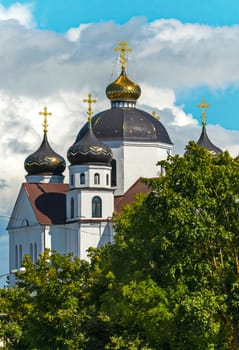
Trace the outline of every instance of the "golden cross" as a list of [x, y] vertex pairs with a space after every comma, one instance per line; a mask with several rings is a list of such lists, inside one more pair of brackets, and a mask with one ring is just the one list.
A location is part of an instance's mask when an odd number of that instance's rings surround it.
[[205, 110], [206, 108], [210, 108], [210, 104], [206, 104], [206, 102], [204, 98], [202, 98], [202, 102], [201, 104], [197, 104], [198, 109], [199, 108], [202, 108], [202, 116], [201, 114], [202, 121], [202, 125], [205, 126], [206, 124], [206, 114]]
[[92, 99], [92, 95], [90, 92], [88, 95], [88, 99], [84, 99], [83, 102], [88, 103], [88, 112], [87, 110], [88, 118], [88, 122], [91, 122], [92, 118], [92, 103], [96, 103], [97, 100], [96, 99]]
[[154, 110], [152, 113], [152, 115], [155, 119], [160, 120], [160, 116], [158, 115], [157, 114]]
[[122, 39], [122, 41], [120, 42], [118, 42], [118, 47], [114, 48], [114, 51], [120, 51], [120, 61], [122, 68], [122, 70], [125, 70], [126, 66], [126, 52], [132, 52], [132, 49], [130, 48], [128, 48], [128, 43], [126, 42]]
[[52, 114], [52, 113], [47, 111], [47, 107], [44, 107], [44, 111], [43, 112], [39, 112], [39, 115], [43, 115], [44, 116], [44, 120], [42, 126], [43, 124], [43, 130], [45, 135], [47, 132], [47, 125], [48, 127], [47, 120], [47, 116], [53, 115]]

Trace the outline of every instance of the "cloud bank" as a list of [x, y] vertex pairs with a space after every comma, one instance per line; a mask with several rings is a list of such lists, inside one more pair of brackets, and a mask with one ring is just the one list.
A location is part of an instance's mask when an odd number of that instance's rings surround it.
[[[49, 128], [48, 137], [53, 148], [65, 157], [66, 153], [86, 119], [87, 106], [81, 102], [90, 91], [98, 101], [94, 108], [95, 113], [111, 106], [105, 95], [105, 87], [116, 78], [120, 71], [120, 67], [113, 49], [121, 38], [126, 38], [130, 45], [134, 50], [128, 62], [127, 68], [129, 77], [141, 85], [142, 95], [138, 102], [138, 107], [146, 110], [150, 113], [154, 110], [158, 113], [174, 144], [174, 153], [183, 153], [185, 145], [192, 139], [198, 140], [201, 128], [194, 116], [186, 113], [181, 105], [177, 105], [177, 91], [189, 91], [203, 85], [215, 89], [225, 89], [232, 84], [238, 85], [239, 79], [238, 61], [239, 51], [239, 27], [212, 27], [196, 24], [184, 24], [174, 19], [168, 20], [159, 19], [153, 22], [148, 22], [143, 18], [134, 18], [124, 25], [119, 25], [111, 21], [107, 22], [83, 24], [62, 34], [36, 29], [30, 6], [16, 4], [7, 9], [0, 5], [0, 43], [1, 47], [0, 68], [0, 130], [1, 134], [0, 151], [2, 170], [0, 182], [1, 203], [0, 213], [9, 214], [14, 202], [20, 183], [24, 181], [24, 159], [39, 147], [42, 137], [42, 119], [38, 113], [46, 105], [53, 115], [49, 119]], [[233, 156], [239, 154], [239, 131], [229, 131], [218, 125], [208, 125], [208, 133], [212, 141], [222, 149], [228, 149]]]

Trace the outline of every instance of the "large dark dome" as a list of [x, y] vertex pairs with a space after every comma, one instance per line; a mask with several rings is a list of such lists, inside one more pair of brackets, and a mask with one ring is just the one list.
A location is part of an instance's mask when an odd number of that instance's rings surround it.
[[[114, 108], [101, 112], [93, 117], [92, 122], [92, 126], [94, 133], [99, 140], [104, 141], [118, 140], [152, 142], [160, 142], [168, 144], [172, 144], [169, 136], [165, 128], [162, 123], [147, 112], [134, 108]], [[86, 123], [77, 136], [76, 142], [80, 141], [87, 130], [87, 125]]]
[[64, 158], [58, 154], [53, 150], [49, 144], [46, 133], [44, 133], [43, 141], [37, 151], [27, 157], [24, 163], [25, 170], [27, 171], [28, 175], [37, 175], [41, 174], [52, 175], [62, 175], [63, 171], [64, 171], [66, 166]]

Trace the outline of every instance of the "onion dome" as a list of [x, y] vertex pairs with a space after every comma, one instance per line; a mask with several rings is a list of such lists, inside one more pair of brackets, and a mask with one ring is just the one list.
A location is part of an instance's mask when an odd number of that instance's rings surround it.
[[122, 71], [119, 77], [112, 83], [107, 86], [106, 90], [106, 94], [108, 98], [112, 101], [120, 101], [124, 100], [129, 101], [133, 100], [134, 101], [138, 99], [141, 94], [141, 90], [139, 85], [138, 84], [131, 81], [128, 77], [124, 68]]
[[202, 131], [199, 140], [197, 142], [198, 145], [205, 148], [211, 153], [214, 155], [217, 155], [223, 152], [220, 148], [216, 147], [210, 140], [207, 134], [206, 129], [206, 125], [203, 124], [202, 129]]
[[38, 114], [44, 115], [44, 124], [43, 122], [44, 129], [44, 133], [43, 140], [38, 150], [27, 157], [24, 163], [25, 170], [27, 171], [28, 175], [38, 175], [42, 174], [47, 175], [62, 175], [63, 171], [64, 171], [66, 166], [64, 158], [55, 152], [51, 147], [48, 141], [47, 136], [47, 116], [52, 114], [48, 112], [45, 106], [44, 111]]
[[122, 41], [118, 43], [119, 47], [115, 48], [115, 51], [120, 51], [120, 56], [121, 68], [122, 70], [120, 76], [112, 83], [107, 86], [106, 90], [106, 94], [109, 99], [113, 102], [114, 101], [136, 101], [139, 97], [141, 94], [141, 90], [138, 84], [130, 80], [126, 73], [126, 60], [125, 53], [130, 51], [131, 53], [132, 49], [128, 48], [128, 43], [123, 40]]
[[87, 100], [84, 100], [84, 102], [88, 102], [89, 106], [88, 111], [88, 122], [86, 130], [84, 135], [79, 141], [77, 140], [69, 149], [67, 153], [67, 157], [71, 165], [78, 165], [86, 163], [100, 163], [109, 164], [113, 158], [113, 154], [111, 148], [105, 144], [101, 143], [95, 135], [92, 128], [91, 119], [92, 113], [91, 104], [97, 102], [92, 97], [90, 93]]
[[220, 148], [216, 147], [210, 140], [207, 134], [206, 129], [206, 114], [205, 110], [206, 108], [210, 108], [210, 105], [206, 103], [205, 99], [202, 99], [202, 103], [197, 105], [200, 108], [202, 108], [202, 117], [201, 115], [202, 121], [202, 131], [199, 139], [197, 142], [198, 145], [205, 148], [206, 149], [211, 153], [214, 155], [217, 155], [223, 152]]

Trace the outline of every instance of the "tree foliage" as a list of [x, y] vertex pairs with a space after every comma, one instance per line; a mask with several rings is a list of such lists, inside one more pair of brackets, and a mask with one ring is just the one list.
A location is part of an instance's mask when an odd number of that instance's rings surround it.
[[239, 159], [232, 159], [227, 152], [215, 157], [192, 142], [183, 157], [175, 156], [158, 164], [165, 168], [166, 176], [144, 180], [152, 189], [150, 195], [139, 195], [133, 205], [127, 206], [115, 219], [115, 240], [112, 244], [90, 251], [91, 263], [71, 257], [47, 252], [41, 256], [35, 266], [27, 257], [24, 262], [28, 273], [19, 277], [16, 289], [2, 289], [0, 296], [1, 312], [7, 316], [0, 319], [1, 327], [0, 335], [8, 338], [9, 348], [20, 349], [85, 349], [89, 350], [106, 349], [181, 350], [232, 350], [239, 349], [239, 180]]

